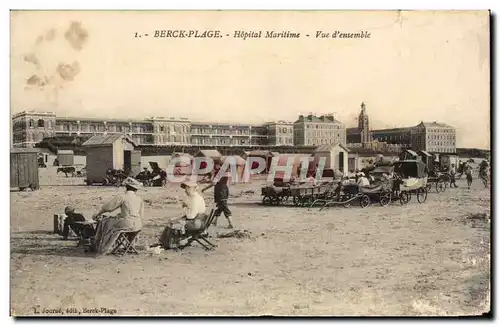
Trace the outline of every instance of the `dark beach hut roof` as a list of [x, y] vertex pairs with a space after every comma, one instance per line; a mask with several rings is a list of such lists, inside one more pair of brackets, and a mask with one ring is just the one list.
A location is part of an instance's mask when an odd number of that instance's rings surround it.
[[123, 138], [125, 138], [127, 141], [135, 146], [137, 146], [128, 136], [121, 134], [110, 134], [108, 135], [96, 135], [92, 137], [84, 143], [83, 142], [82, 146], [86, 147], [90, 147], [111, 146], [117, 140]]

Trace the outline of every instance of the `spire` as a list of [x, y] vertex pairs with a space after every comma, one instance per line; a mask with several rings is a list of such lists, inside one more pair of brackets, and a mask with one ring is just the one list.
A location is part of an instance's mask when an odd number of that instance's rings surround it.
[[366, 110], [366, 107], [364, 102], [361, 103], [361, 107], [363, 114]]

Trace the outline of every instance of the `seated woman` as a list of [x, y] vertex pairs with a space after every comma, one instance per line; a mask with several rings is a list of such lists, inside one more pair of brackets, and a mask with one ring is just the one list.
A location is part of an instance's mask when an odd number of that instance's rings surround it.
[[[117, 196], [107, 203], [95, 214], [93, 218], [98, 221], [96, 233], [91, 249], [98, 254], [107, 254], [113, 249], [120, 232], [124, 231], [128, 232], [132, 232], [141, 230], [142, 224], [142, 220], [144, 213], [144, 204], [142, 198], [135, 194], [141, 188], [141, 184], [136, 180], [129, 177], [122, 182], [126, 189], [125, 194]], [[98, 218], [101, 214], [114, 211], [120, 208], [120, 213], [115, 216], [103, 218]]]
[[186, 230], [196, 230], [201, 228], [206, 217], [205, 210], [206, 212], [206, 206], [205, 201], [203, 197], [198, 190], [198, 186], [196, 182], [187, 181], [182, 183], [181, 186], [185, 191], [186, 195], [186, 199], [183, 201], [182, 205], [185, 210], [185, 215], [182, 217], [185, 218], [185, 226]]
[[171, 221], [164, 229], [157, 245], [160, 245], [165, 248], [169, 248], [168, 239], [170, 235], [170, 229], [177, 228], [172, 226], [176, 223], [182, 225], [180, 230], [183, 235], [187, 231], [200, 229], [203, 226], [206, 216], [205, 212], [206, 208], [204, 197], [198, 192], [198, 186], [196, 182], [187, 181], [182, 183], [181, 186], [185, 191], [186, 195], [186, 199], [182, 203], [184, 210], [184, 215], [179, 219]]

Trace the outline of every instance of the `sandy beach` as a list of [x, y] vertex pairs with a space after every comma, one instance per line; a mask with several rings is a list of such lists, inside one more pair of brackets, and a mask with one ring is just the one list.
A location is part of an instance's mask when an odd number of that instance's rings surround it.
[[[59, 235], [53, 234], [53, 214], [62, 213], [66, 205], [73, 205], [89, 219], [102, 203], [124, 189], [112, 187], [84, 186], [82, 179], [55, 176], [54, 168], [40, 169], [42, 189], [32, 192], [11, 192], [11, 314], [16, 315], [157, 315], [334, 315], [338, 316], [459, 315], [478, 314], [489, 311], [490, 247], [490, 225], [487, 219], [474, 218], [479, 214], [490, 214], [490, 192], [476, 179], [471, 190], [467, 190], [465, 178], [458, 180], [459, 189], [448, 189], [443, 193], [430, 192], [425, 204], [420, 204], [414, 199], [403, 207], [398, 201], [385, 208], [373, 202], [369, 207], [332, 208], [320, 212], [317, 208], [261, 206], [260, 188], [264, 182], [232, 185], [229, 204], [234, 214], [235, 228], [248, 233], [249, 238], [218, 238], [216, 234], [228, 232], [224, 217], [219, 218], [219, 226], [210, 228], [211, 240], [218, 245], [215, 251], [206, 251], [197, 244], [180, 251], [169, 250], [156, 254], [143, 250], [138, 255], [94, 257], [77, 247], [75, 239], [63, 241]], [[184, 195], [176, 184], [162, 188], [146, 188], [140, 192], [146, 203], [145, 217], [138, 245], [143, 246], [156, 242], [168, 220], [181, 214], [180, 198]], [[205, 194], [207, 204], [213, 203], [212, 191]]]

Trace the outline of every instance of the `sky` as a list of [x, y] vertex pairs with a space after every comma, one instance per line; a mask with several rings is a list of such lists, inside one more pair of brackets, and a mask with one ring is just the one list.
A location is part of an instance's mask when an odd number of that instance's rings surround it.
[[[457, 147], [490, 148], [490, 83], [489, 16], [487, 11], [442, 12], [396, 11], [330, 11], [316, 12], [296, 11], [254, 12], [232, 11], [184, 12], [180, 11], [118, 12], [81, 11], [65, 12], [11, 11], [11, 114], [25, 110], [51, 111], [60, 116], [143, 119], [150, 116], [181, 117], [204, 121], [259, 123], [276, 120], [295, 121], [299, 114], [318, 114], [332, 113], [349, 127], [355, 126], [361, 102], [365, 102], [373, 129], [412, 126], [422, 121], [447, 123], [457, 128]], [[154, 30], [220, 30], [224, 37], [218, 39], [170, 38], [153, 38]], [[272, 31], [301, 33], [300, 39], [241, 39], [232, 37], [235, 31]], [[370, 38], [360, 39], [316, 38], [316, 31], [337, 32], [369, 32]], [[148, 32], [149, 37], [134, 37]]]

